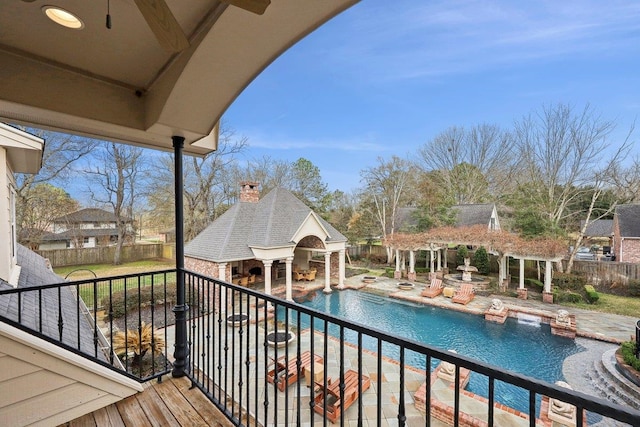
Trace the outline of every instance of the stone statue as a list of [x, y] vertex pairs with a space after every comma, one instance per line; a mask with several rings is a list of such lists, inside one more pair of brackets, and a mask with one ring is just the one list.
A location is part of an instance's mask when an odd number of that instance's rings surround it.
[[492, 299], [490, 310], [495, 311], [502, 311], [504, 307], [504, 305], [502, 301], [500, 299], [496, 298], [494, 299]]
[[[573, 414], [576, 408], [572, 405], [562, 401], [552, 398], [551, 397], [549, 403], [551, 411], [564, 417], [572, 417]], [[572, 390], [572, 387], [567, 383], [563, 381], [556, 381], [556, 385]]]
[[[445, 361], [441, 361], [440, 365], [440, 369], [437, 376], [442, 379], [451, 382], [455, 381], [455, 364]], [[451, 349], [449, 352], [456, 353], [456, 351]]]
[[571, 324], [571, 320], [568, 311], [563, 309], [559, 309], [557, 313], [556, 318], [556, 323], [560, 325], [566, 326], [570, 326]]

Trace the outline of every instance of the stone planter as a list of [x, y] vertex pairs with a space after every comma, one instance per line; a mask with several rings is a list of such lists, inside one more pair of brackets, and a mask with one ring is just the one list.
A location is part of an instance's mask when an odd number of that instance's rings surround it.
[[368, 284], [376, 282], [377, 278], [374, 276], [365, 276], [362, 278], [362, 282]]
[[275, 331], [271, 331], [267, 333], [266, 338], [267, 345], [271, 347], [280, 347], [278, 348], [284, 347], [295, 340], [296, 336], [293, 332], [284, 330], [277, 330]]
[[238, 313], [236, 314], [228, 315], [226, 319], [227, 325], [235, 327], [237, 326], [246, 325], [249, 319], [248, 315], [244, 313]]
[[412, 283], [406, 282], [402, 282], [397, 284], [398, 288], [402, 290], [410, 290], [414, 289], [415, 285]]

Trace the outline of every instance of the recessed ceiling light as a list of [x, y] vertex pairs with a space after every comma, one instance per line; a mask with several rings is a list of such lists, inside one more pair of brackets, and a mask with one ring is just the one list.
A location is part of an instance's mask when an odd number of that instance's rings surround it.
[[65, 27], [75, 29], [81, 29], [84, 27], [84, 23], [77, 17], [73, 14], [61, 8], [56, 6], [52, 6], [48, 5], [42, 7], [43, 12], [45, 13], [47, 17], [56, 23]]

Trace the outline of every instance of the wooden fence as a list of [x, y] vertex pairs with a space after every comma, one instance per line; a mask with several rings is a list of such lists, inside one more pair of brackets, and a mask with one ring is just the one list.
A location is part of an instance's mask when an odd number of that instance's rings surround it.
[[[83, 265], [104, 264], [113, 263], [115, 252], [115, 246], [110, 246], [106, 247], [84, 248], [65, 249], [41, 250], [36, 252], [51, 262], [52, 267]], [[165, 253], [175, 253], [172, 251], [164, 251], [164, 244], [128, 245], [122, 247], [121, 258], [122, 262], [130, 262], [148, 259], [164, 258]]]

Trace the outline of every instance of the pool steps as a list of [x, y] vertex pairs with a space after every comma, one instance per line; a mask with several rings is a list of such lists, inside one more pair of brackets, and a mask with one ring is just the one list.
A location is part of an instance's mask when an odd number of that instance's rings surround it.
[[587, 374], [593, 385], [601, 397], [605, 398], [611, 402], [631, 407], [640, 411], [640, 389], [619, 373], [616, 368], [615, 353], [616, 349], [606, 351], [603, 355], [601, 359], [595, 362], [593, 368], [589, 370]]

